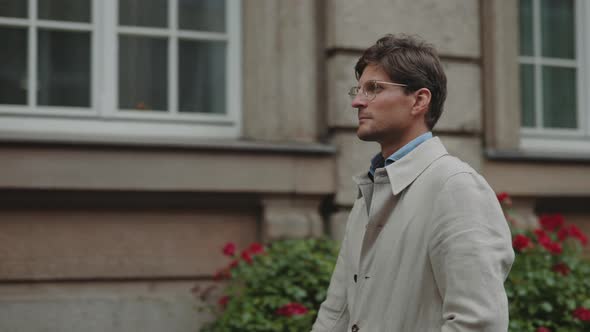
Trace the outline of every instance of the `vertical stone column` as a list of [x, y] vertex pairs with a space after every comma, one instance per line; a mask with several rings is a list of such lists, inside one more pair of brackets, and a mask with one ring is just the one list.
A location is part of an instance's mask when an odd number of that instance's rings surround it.
[[485, 147], [491, 150], [515, 150], [519, 148], [521, 120], [520, 115], [520, 86], [518, 56], [519, 56], [518, 25], [518, 1], [507, 1], [493, 0], [491, 1], [480, 1], [482, 7], [481, 16], [483, 31], [482, 37], [483, 61], [484, 92], [483, 97], [485, 121]]
[[273, 240], [289, 238], [295, 238], [318, 237], [324, 234], [322, 218], [319, 212], [321, 198], [281, 197], [267, 197], [262, 200], [263, 209], [262, 232], [263, 241], [266, 242]]
[[321, 111], [318, 96], [322, 81], [320, 64], [323, 50], [319, 46], [323, 34], [320, 27], [321, 18], [318, 13], [321, 3], [314, 0], [281, 1], [271, 0], [243, 1], [244, 30], [243, 34], [244, 56], [243, 62], [244, 74], [243, 91], [244, 97], [243, 134], [246, 139], [277, 141], [316, 142], [321, 128]]

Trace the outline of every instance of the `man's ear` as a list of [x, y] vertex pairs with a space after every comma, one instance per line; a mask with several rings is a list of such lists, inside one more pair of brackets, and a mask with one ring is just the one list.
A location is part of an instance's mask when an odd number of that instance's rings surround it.
[[429, 89], [425, 88], [422, 88], [414, 92], [415, 97], [415, 101], [411, 111], [412, 116], [413, 115], [426, 114], [428, 111], [431, 99], [431, 93]]

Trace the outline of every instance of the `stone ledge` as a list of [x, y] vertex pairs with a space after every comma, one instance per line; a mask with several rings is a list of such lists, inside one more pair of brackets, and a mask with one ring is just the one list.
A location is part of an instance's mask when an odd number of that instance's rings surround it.
[[69, 135], [64, 134], [53, 134], [49, 136], [34, 136], [28, 135], [9, 137], [2, 137], [2, 145], [23, 146], [69, 147], [104, 148], [155, 150], [169, 149], [230, 151], [239, 152], [279, 153], [316, 154], [332, 155], [336, 152], [336, 148], [328, 144], [318, 143], [278, 142], [261, 141], [257, 140], [231, 139], [197, 139], [138, 137], [132, 136], [124, 137], [120, 136], [116, 137]]
[[113, 147], [87, 148], [83, 146], [52, 146], [24, 145], [0, 146], [0, 156], [3, 160], [3, 171], [0, 175], [0, 189], [103, 190], [160, 191], [191, 191], [257, 193], [332, 194], [334, 189], [333, 162], [334, 147], [316, 145], [303, 147], [297, 144], [287, 146], [270, 144], [250, 145], [246, 148], [229, 145], [224, 150], [211, 143], [207, 149], [184, 150], [174, 149], [124, 149]]
[[527, 160], [513, 161], [515, 160], [490, 160], [488, 159], [483, 162], [482, 169], [482, 173], [495, 191], [500, 192], [505, 191], [515, 196], [527, 196], [532, 197], [559, 196], [586, 197], [590, 195], [590, 170], [585, 163], [546, 162], [542, 162]]

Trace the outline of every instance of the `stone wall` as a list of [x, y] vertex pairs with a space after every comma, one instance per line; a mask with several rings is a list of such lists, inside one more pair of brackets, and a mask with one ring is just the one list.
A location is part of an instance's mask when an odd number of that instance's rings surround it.
[[252, 205], [240, 208], [228, 201], [232, 208], [220, 209], [221, 202], [204, 198], [182, 207], [176, 202], [151, 202], [151, 208], [146, 206], [151, 201], [145, 200], [140, 208], [132, 208], [133, 200], [111, 200], [110, 207], [99, 206], [110, 200], [104, 196], [92, 204], [83, 205], [71, 198], [71, 208], [60, 208], [56, 205], [67, 205], [67, 200], [46, 199], [52, 207], [45, 207], [32, 196], [28, 206], [16, 207], [27, 204], [3, 199], [0, 210], [0, 331], [24, 332], [35, 331], [195, 331], [199, 325], [210, 317], [196, 309], [204, 304], [191, 290], [198, 285], [202, 288], [211, 285], [211, 276], [219, 269], [228, 265], [230, 261], [221, 255], [221, 247], [228, 241], [235, 242], [240, 249], [259, 239], [258, 207]]

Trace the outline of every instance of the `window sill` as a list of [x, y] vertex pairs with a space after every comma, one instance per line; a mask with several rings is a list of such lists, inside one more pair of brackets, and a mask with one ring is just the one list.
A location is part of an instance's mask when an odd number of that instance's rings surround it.
[[0, 144], [0, 155], [4, 161], [4, 170], [0, 176], [0, 189], [45, 190], [164, 192], [253, 193], [271, 193], [325, 195], [333, 194], [336, 184], [333, 176], [335, 147], [317, 143], [274, 143], [224, 139], [159, 140], [135, 139], [111, 141], [85, 140], [56, 140], [19, 140]]
[[284, 153], [289, 154], [332, 155], [336, 153], [336, 147], [328, 144], [318, 143], [274, 142], [257, 141], [227, 138], [197, 138], [142, 136], [110, 136], [67, 134], [35, 135], [0, 135], [1, 141], [15, 145], [28, 145], [62, 147], [108, 147], [126, 149], [174, 149], [205, 150], [235, 152]]

